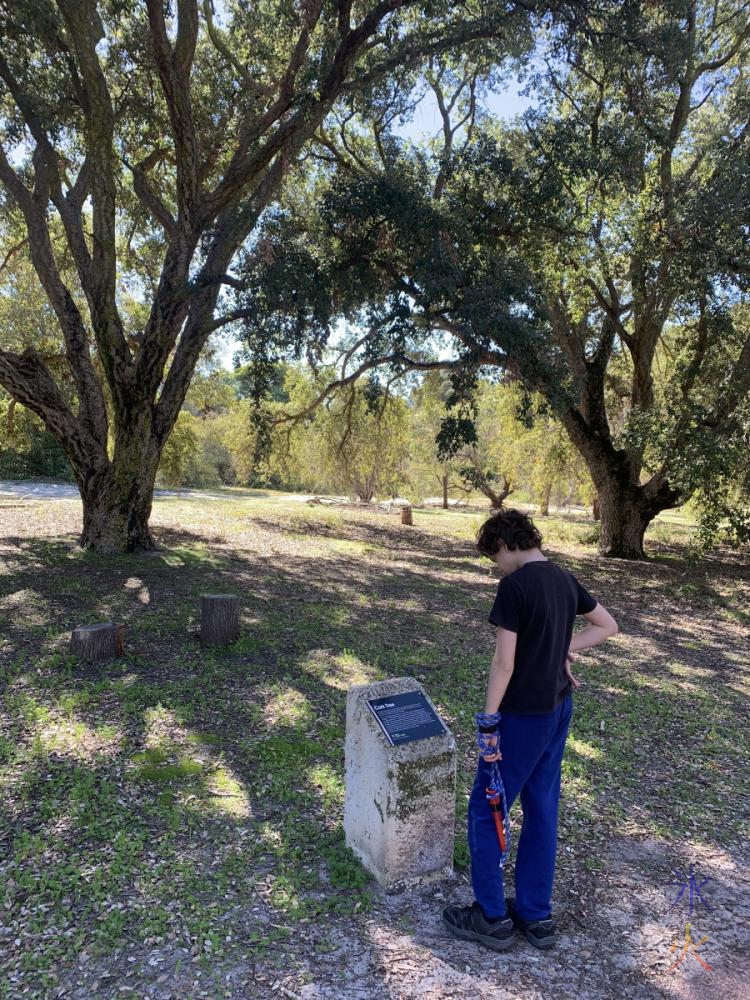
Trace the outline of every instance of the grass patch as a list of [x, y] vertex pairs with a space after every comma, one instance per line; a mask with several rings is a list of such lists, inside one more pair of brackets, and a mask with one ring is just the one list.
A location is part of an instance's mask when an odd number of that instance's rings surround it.
[[[332, 949], [331, 927], [349, 927], [372, 911], [376, 897], [373, 881], [345, 843], [343, 826], [346, 690], [387, 676], [416, 676], [425, 686], [459, 741], [455, 865], [467, 870], [466, 806], [474, 775], [473, 714], [483, 702], [495, 635], [485, 620], [498, 582], [472, 548], [483, 515], [471, 510], [419, 510], [413, 531], [385, 513], [307, 509], [270, 491], [253, 491], [252, 497], [212, 501], [156, 500], [153, 531], [166, 548], [154, 554], [107, 558], [75, 549], [73, 506], [59, 503], [57, 535], [40, 538], [51, 522], [17, 522], [0, 555], [14, 569], [0, 577], [0, 681], [4, 684], [0, 733], [0, 793], [9, 807], [0, 816], [0, 833], [8, 847], [0, 893], [6, 928], [0, 975], [21, 996], [52, 997], [82, 952], [113, 972], [105, 987], [114, 996], [133, 967], [147, 983], [152, 949], [185, 948], [188, 968], [203, 969], [208, 995], [222, 996], [221, 969], [231, 969], [249, 953], [272, 969], [297, 968], [292, 942], [304, 931], [311, 950], [324, 956]], [[576, 672], [582, 678], [563, 767], [562, 837], [589, 847], [568, 862], [574, 881], [601, 870], [596, 847], [614, 834], [662, 837], [675, 846], [690, 841], [728, 850], [746, 835], [736, 802], [750, 792], [743, 756], [748, 662], [738, 651], [749, 639], [750, 573], [728, 552], [703, 563], [685, 560], [693, 526], [683, 518], [659, 517], [648, 533], [656, 559], [640, 566], [596, 557], [593, 522], [582, 515], [556, 513], [540, 520], [549, 554], [576, 573], [621, 622], [617, 640], [580, 657]], [[241, 593], [242, 634], [226, 649], [204, 650], [187, 631], [197, 623], [201, 592]], [[68, 655], [70, 627], [107, 618], [126, 623], [126, 655], [113, 663], [87, 667]]]

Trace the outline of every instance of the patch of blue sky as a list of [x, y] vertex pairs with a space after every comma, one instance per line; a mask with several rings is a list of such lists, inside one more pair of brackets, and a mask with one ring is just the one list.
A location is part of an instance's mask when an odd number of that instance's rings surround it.
[[[399, 135], [417, 142], [436, 137], [442, 129], [442, 121], [434, 93], [429, 89], [415, 109], [412, 119], [403, 125], [394, 124], [393, 130]], [[510, 120], [532, 107], [534, 102], [528, 97], [521, 93], [521, 85], [510, 79], [503, 89], [489, 91], [481, 102], [485, 110], [494, 117], [504, 120]]]

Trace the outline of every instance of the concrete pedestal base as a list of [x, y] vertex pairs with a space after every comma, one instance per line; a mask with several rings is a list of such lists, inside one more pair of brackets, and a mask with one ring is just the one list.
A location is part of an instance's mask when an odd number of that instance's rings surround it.
[[367, 704], [368, 700], [419, 690], [432, 703], [423, 688], [413, 677], [403, 677], [351, 688], [348, 692], [345, 753], [346, 781], [344, 824], [346, 842], [388, 893], [402, 891], [417, 884], [440, 879], [452, 874], [455, 820], [456, 744], [451, 732], [392, 746]]

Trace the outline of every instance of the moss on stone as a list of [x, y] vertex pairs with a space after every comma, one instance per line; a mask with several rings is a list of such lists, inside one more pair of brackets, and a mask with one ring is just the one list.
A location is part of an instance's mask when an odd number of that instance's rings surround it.
[[454, 757], [453, 752], [449, 751], [421, 760], [400, 762], [397, 766], [397, 797], [394, 806], [388, 809], [388, 815], [403, 820], [417, 812], [423, 800], [434, 794], [435, 790], [444, 790], [451, 799], [454, 795], [455, 777], [454, 770], [451, 766]]

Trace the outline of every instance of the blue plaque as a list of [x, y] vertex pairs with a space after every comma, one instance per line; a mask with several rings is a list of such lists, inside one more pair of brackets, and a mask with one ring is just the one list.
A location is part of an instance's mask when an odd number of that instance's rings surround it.
[[423, 694], [417, 691], [412, 691], [370, 700], [366, 702], [392, 746], [412, 741], [445, 734], [447, 730]]

